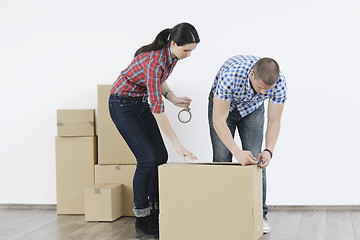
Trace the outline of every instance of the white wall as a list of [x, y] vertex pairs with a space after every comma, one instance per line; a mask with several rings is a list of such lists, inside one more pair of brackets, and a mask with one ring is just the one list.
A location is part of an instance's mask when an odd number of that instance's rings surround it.
[[[177, 108], [166, 103], [167, 114], [180, 140], [204, 162], [211, 161], [212, 155], [207, 120], [207, 96], [214, 77], [219, 67], [227, 58], [237, 54], [252, 54], [260, 56], [270, 56], [277, 60], [288, 81], [289, 93], [283, 116], [282, 127], [274, 157], [268, 169], [268, 204], [360, 204], [360, 194], [358, 190], [360, 159], [358, 151], [360, 130], [360, 114], [357, 95], [360, 86], [358, 68], [360, 52], [359, 43], [360, 2], [354, 0], [336, 1], [315, 1], [307, 0], [299, 2], [281, 0], [269, 1], [264, 0], [254, 1], [225, 0], [216, 2], [206, 1], [153, 1], [47, 0], [0, 0], [0, 78], [1, 128], [0, 203], [56, 204], [55, 158], [56, 108], [96, 108], [96, 84], [111, 84], [123, 68], [127, 66], [137, 48], [152, 41], [157, 33], [163, 29], [184, 21], [192, 23], [198, 30], [201, 42], [190, 58], [179, 62], [167, 82], [177, 95], [193, 97], [192, 113], [194, 118], [188, 125], [177, 122]], [[170, 161], [181, 161], [167, 140]]]

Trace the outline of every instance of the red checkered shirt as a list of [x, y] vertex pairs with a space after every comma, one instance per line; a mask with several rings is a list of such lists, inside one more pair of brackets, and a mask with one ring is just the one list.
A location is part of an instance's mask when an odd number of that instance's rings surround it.
[[178, 60], [178, 58], [172, 59], [170, 51], [170, 46], [168, 43], [163, 49], [159, 50], [142, 53], [135, 57], [127, 68], [122, 71], [120, 75], [114, 83], [110, 93], [115, 94], [119, 94], [127, 96], [136, 97], [147, 95], [150, 103], [150, 108], [153, 113], [160, 113], [164, 112], [164, 104], [161, 93], [161, 85], [169, 76]]

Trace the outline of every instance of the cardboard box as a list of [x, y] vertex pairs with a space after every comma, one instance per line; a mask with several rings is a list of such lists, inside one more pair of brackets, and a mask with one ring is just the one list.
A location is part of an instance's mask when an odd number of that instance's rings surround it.
[[98, 85], [98, 115], [97, 122], [98, 144], [98, 160], [99, 164], [137, 164], [135, 157], [131, 151], [127, 144], [118, 131], [110, 116], [108, 103], [109, 101], [110, 92], [112, 85]]
[[85, 221], [113, 221], [115, 220], [123, 215], [122, 192], [122, 185], [116, 184], [99, 184], [84, 190], [85, 206]]
[[203, 239], [210, 240], [227, 239], [256, 240], [260, 238], [263, 232], [262, 207], [262, 171], [256, 166], [242, 166], [238, 164], [171, 164], [172, 163], [159, 166], [160, 208], [160, 214], [159, 218], [160, 230], [160, 239], [171, 240], [179, 239], [196, 240]]
[[95, 136], [95, 109], [57, 109], [57, 136]]
[[112, 183], [119, 184], [123, 184], [123, 216], [134, 216], [133, 210], [134, 206], [133, 195], [133, 177], [136, 169], [136, 165], [95, 165], [95, 184]]
[[57, 203], [57, 214], [85, 214], [84, 203], [84, 189], [94, 185], [94, 166], [96, 162], [96, 137], [56, 137], [55, 141], [56, 147], [56, 169]]

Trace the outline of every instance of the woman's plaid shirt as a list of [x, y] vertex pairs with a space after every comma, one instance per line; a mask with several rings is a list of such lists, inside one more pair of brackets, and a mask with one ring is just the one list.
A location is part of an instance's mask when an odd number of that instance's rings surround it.
[[173, 59], [172, 60], [169, 43], [163, 49], [159, 50], [142, 53], [135, 57], [127, 68], [122, 71], [120, 75], [114, 83], [110, 93], [134, 97], [147, 96], [149, 100], [150, 108], [153, 113], [160, 113], [164, 112], [164, 104], [161, 93], [161, 84], [168, 78], [172, 71], [178, 60], [177, 58]]

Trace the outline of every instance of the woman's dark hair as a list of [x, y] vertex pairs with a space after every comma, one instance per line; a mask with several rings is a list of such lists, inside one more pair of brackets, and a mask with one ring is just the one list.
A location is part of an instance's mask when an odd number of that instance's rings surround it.
[[199, 43], [200, 41], [198, 34], [196, 30], [191, 24], [187, 23], [181, 23], [171, 28], [173, 29], [166, 29], [162, 31], [157, 35], [155, 39], [151, 44], [143, 46], [136, 51], [135, 56], [135, 57], [140, 54], [146, 52], [158, 50], [162, 49], [166, 44], [172, 42], [170, 41], [174, 41], [178, 46], [182, 46], [186, 44], [195, 43]]

